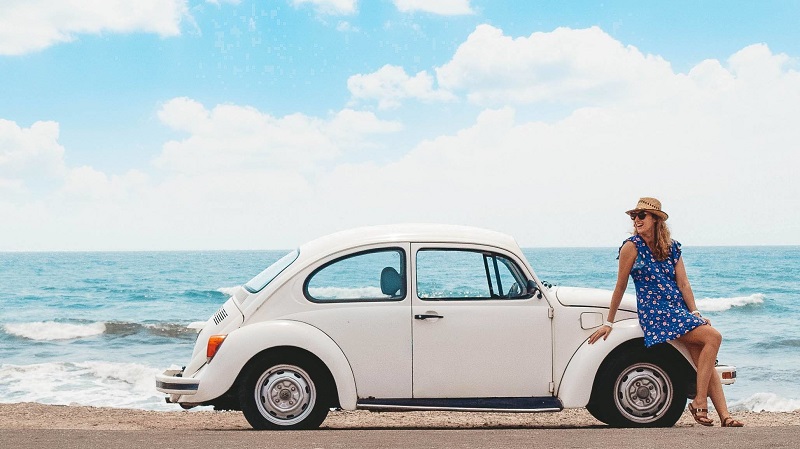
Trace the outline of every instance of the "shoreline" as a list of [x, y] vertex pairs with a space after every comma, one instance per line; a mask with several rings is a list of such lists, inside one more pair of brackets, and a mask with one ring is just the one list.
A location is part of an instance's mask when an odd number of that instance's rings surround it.
[[[71, 405], [49, 405], [34, 403], [2, 403], [0, 407], [0, 429], [10, 429], [141, 430], [248, 430], [252, 429], [240, 412], [220, 411], [159, 411]], [[510, 413], [422, 411], [418, 412], [331, 411], [322, 425], [321, 429], [426, 429], [477, 428], [498, 429], [529, 428], [591, 428], [607, 426], [594, 418], [584, 409], [568, 409], [554, 413]], [[732, 416], [744, 422], [747, 427], [771, 427], [800, 426], [800, 411], [788, 412], [735, 412]], [[687, 411], [674, 427], [703, 427], [694, 423]], [[717, 428], [719, 424], [716, 414], [712, 414]]]

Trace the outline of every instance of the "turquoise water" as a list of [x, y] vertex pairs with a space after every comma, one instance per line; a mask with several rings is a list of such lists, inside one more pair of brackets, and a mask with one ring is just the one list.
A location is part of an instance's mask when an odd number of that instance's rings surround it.
[[[153, 388], [153, 375], [172, 363], [185, 363], [191, 353], [195, 335], [184, 328], [188, 322], [206, 320], [224, 302], [231, 287], [244, 283], [287, 251], [216, 251], [206, 252], [52, 253], [0, 253], [0, 402], [38, 402], [173, 410]], [[738, 383], [725, 389], [731, 403], [741, 410], [800, 410], [800, 332], [796, 323], [800, 322], [800, 247], [684, 247], [684, 258], [699, 306], [725, 336], [719, 360], [739, 367]], [[612, 289], [616, 278], [616, 248], [525, 249], [525, 254], [539, 277], [553, 284]]]

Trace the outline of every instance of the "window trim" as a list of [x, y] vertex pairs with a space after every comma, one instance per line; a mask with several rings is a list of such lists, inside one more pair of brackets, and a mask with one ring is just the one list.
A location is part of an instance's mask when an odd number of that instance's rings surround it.
[[[327, 262], [313, 270], [305, 279], [303, 283], [303, 296], [310, 302], [318, 304], [357, 303], [396, 302], [400, 302], [404, 300], [408, 297], [408, 279], [407, 258], [405, 249], [398, 246], [383, 247], [376, 248], [350, 253], [336, 258]], [[314, 298], [308, 290], [309, 282], [316, 274], [329, 266], [346, 259], [377, 252], [399, 252], [401, 261], [400, 265], [402, 270], [400, 274], [403, 282], [403, 296], [396, 298], [373, 298], [343, 299], [325, 300]]]
[[[277, 260], [261, 271], [258, 274], [242, 285], [245, 290], [251, 294], [256, 294], [262, 291], [278, 277], [284, 271], [290, 266], [299, 258], [300, 252], [299, 247], [282, 256]], [[263, 274], [283, 259], [288, 257], [293, 254], [294, 255], [292, 259], [276, 272], [270, 279], [262, 283], [259, 289], [254, 289], [248, 286], [248, 284]]]
[[[532, 298], [534, 295], [530, 293], [520, 296], [512, 298], [502, 297], [455, 297], [433, 298], [424, 298], [419, 295], [419, 276], [418, 253], [424, 251], [456, 252], [454, 251], [477, 253], [483, 256], [484, 266], [488, 276], [490, 271], [496, 273], [497, 267], [497, 259], [494, 257], [501, 257], [511, 263], [513, 268], [506, 266], [517, 281], [523, 278], [525, 285], [520, 285], [520, 288], [526, 287], [528, 281], [527, 277], [516, 261], [508, 255], [493, 250], [474, 248], [422, 246], [417, 248], [414, 252], [415, 261], [414, 266], [415, 269], [414, 284], [415, 297], [421, 301], [434, 302], [480, 301], [511, 301], [526, 300]], [[493, 258], [493, 267], [488, 266], [487, 256]], [[487, 277], [487, 282], [491, 296], [493, 287], [491, 283]]]

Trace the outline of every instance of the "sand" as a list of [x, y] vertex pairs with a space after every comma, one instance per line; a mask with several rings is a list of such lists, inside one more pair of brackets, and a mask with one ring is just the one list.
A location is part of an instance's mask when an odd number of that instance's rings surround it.
[[[149, 411], [126, 409], [74, 406], [45, 405], [32, 403], [15, 403], [11, 404], [0, 404], [0, 429], [44, 429], [161, 430], [177, 429], [186, 430], [224, 430], [251, 429], [240, 412], [193, 411]], [[436, 429], [463, 428], [580, 428], [604, 426], [583, 409], [573, 409], [555, 413], [517, 414], [491, 413], [423, 412], [404, 412], [378, 413], [366, 411], [332, 411], [321, 427], [330, 429], [367, 428], [395, 429], [424, 428]], [[800, 426], [800, 411], [786, 413], [768, 412], [738, 412], [733, 415], [750, 427]], [[698, 427], [686, 411], [676, 427]]]

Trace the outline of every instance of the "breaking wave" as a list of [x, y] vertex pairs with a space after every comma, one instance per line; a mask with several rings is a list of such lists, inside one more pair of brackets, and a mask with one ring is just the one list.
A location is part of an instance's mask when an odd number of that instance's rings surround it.
[[6, 334], [29, 340], [40, 341], [48, 341], [71, 340], [95, 337], [102, 335], [119, 336], [135, 335], [142, 332], [157, 336], [176, 338], [193, 338], [196, 332], [186, 328], [186, 324], [172, 323], [143, 324], [117, 321], [105, 322], [68, 322], [44, 321], [42, 322], [12, 323], [3, 325], [2, 329]]
[[760, 305], [764, 303], [764, 295], [759, 293], [743, 297], [719, 298], [711, 298], [697, 299], [696, 303], [699, 310], [707, 312], [719, 312], [728, 310], [735, 307], [743, 307]]
[[99, 361], [87, 362], [56, 362], [26, 365], [0, 364], [0, 402], [10, 403], [23, 402], [63, 405], [79, 405], [162, 410], [174, 410], [175, 408], [164, 403], [163, 396], [154, 389], [154, 376], [161, 370], [136, 363], [116, 363]]
[[65, 340], [83, 338], [95, 336], [105, 333], [106, 329], [105, 323], [99, 322], [84, 324], [63, 323], [51, 321], [45, 322], [36, 322], [7, 324], [3, 326], [5, 333], [31, 340], [49, 341], [56, 340]]
[[800, 410], [800, 399], [792, 399], [784, 398], [772, 393], [757, 393], [745, 399], [731, 403], [729, 407], [735, 411], [771, 412], [791, 412]]

